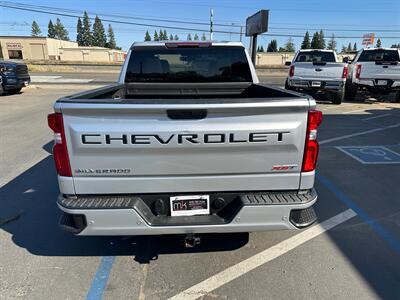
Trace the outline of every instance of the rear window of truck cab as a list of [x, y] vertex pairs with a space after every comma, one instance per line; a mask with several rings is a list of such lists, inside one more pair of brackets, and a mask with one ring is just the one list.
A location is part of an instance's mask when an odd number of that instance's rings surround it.
[[156, 46], [154, 47], [148, 46], [142, 47], [133, 47], [127, 69], [125, 83], [138, 82], [188, 82], [192, 83], [199, 82], [252, 82], [252, 77], [248, 61], [243, 47], [235, 47], [231, 46], [227, 47], [221, 46], [186, 48], [188, 47], [175, 47], [171, 48]]
[[380, 62], [378, 61], [392, 62], [399, 61], [399, 54], [398, 50], [394, 49], [393, 50], [379, 49], [375, 49], [373, 50], [363, 50], [360, 55], [358, 62]]
[[335, 62], [335, 56], [333, 52], [317, 51], [300, 51], [297, 56], [295, 62], [318, 62], [316, 63], [323, 62]]

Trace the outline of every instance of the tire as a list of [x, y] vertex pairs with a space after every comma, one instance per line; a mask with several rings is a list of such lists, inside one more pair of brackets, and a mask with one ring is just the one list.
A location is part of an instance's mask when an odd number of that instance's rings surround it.
[[1, 83], [0, 86], [0, 95], [1, 97], [4, 93], [4, 89]]
[[347, 80], [345, 86], [345, 92], [346, 100], [353, 101], [355, 100], [357, 92], [357, 87], [353, 84], [351, 80]]
[[285, 89], [289, 90], [296, 91], [296, 89], [290, 86], [289, 87], [288, 80], [289, 79], [286, 79], [285, 84]]
[[336, 93], [332, 94], [332, 103], [338, 105], [339, 105], [343, 102], [345, 93], [343, 88], [343, 90]]
[[22, 89], [23, 88], [19, 88], [17, 89], [13, 89], [8, 91], [12, 94], [15, 94], [20, 93], [20, 92]]
[[395, 96], [395, 101], [396, 103], [400, 103], [400, 90], [397, 90]]

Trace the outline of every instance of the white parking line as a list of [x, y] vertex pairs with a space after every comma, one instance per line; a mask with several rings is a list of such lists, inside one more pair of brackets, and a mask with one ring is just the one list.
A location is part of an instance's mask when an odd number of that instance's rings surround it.
[[333, 138], [325, 140], [319, 141], [319, 143], [320, 145], [328, 143], [335, 141], [344, 139], [356, 136], [363, 135], [371, 133], [377, 132], [388, 129], [395, 128], [400, 126], [400, 123], [384, 127], [380, 127], [378, 128], [360, 132], [346, 135], [340, 136]]
[[384, 117], [392, 115], [389, 113], [386, 114], [384, 114], [380, 115], [367, 118], [362, 119], [362, 120], [367, 121], [367, 120], [371, 120]]
[[288, 252], [323, 233], [356, 216], [356, 214], [351, 208], [341, 213], [296, 235], [273, 246], [233, 266], [228, 268], [223, 271], [176, 295], [169, 299], [177, 300], [184, 299], [186, 300], [199, 298], [245, 274], [266, 263]]

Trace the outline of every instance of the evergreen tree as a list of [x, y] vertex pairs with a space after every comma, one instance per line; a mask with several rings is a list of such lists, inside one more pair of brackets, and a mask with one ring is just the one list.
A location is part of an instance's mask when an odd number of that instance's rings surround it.
[[286, 52], [286, 49], [283, 47], [279, 47], [278, 53], [279, 52]]
[[301, 49], [309, 49], [311, 48], [310, 37], [308, 30], [305, 34], [303, 41], [301, 45]]
[[277, 44], [277, 40], [271, 40], [271, 41], [267, 46], [267, 50], [265, 51], [270, 52], [276, 52], [278, 51], [277, 47], [278, 49]]
[[264, 49], [262, 45], [261, 44], [260, 51], [260, 52], [264, 52]]
[[93, 42], [91, 29], [91, 25], [89, 17], [87, 12], [85, 10], [84, 12], [83, 21], [82, 40], [82, 46], [91, 46]]
[[179, 39], [178, 35], [175, 35], [174, 38], [175, 41], [178, 41]]
[[145, 36], [144, 41], [151, 41], [151, 37], [148, 31], [147, 30]]
[[59, 18], [57, 18], [56, 23], [54, 26], [55, 33], [57, 38], [61, 40], [69, 40], [67, 28], [66, 30], [64, 26], [61, 22]]
[[352, 50], [352, 46], [350, 41], [347, 47], [347, 52], [351, 52]]
[[159, 41], [159, 37], [157, 31], [154, 32], [153, 40], [155, 41]]
[[187, 40], [190, 41], [192, 40], [192, 37], [190, 33], [187, 35]]
[[320, 30], [319, 35], [319, 48], [321, 49], [325, 49], [326, 45], [325, 43], [324, 34], [322, 30]]
[[205, 34], [204, 31], [201, 37], [201, 40], [204, 41], [208, 40], [207, 39]]
[[335, 39], [333, 32], [332, 35], [328, 43], [327, 48], [327, 49], [336, 51], [337, 43]]
[[376, 47], [379, 48], [383, 45], [382, 44], [380, 38], [378, 38], [376, 43]]
[[93, 36], [92, 45], [94, 46], [101, 47], [105, 47], [107, 41], [106, 38], [105, 30], [100, 18], [96, 15], [95, 20], [93, 26]]
[[166, 30], [164, 30], [163, 33], [164, 40], [168, 40], [168, 35]]
[[40, 28], [36, 21], [33, 21], [31, 27], [31, 36], [35, 36], [36, 37], [41, 35], [41, 33], [42, 33]]
[[199, 35], [198, 37], [197, 32], [194, 36], [194, 40], [197, 41], [199, 40]]
[[162, 30], [160, 28], [159, 35], [159, 40], [161, 41], [165, 40], [164, 34]]
[[353, 46], [353, 51], [357, 51], [357, 43], [355, 42]]
[[111, 24], [109, 24], [107, 32], [108, 38], [107, 44], [106, 42], [108, 48], [113, 49], [118, 49], [118, 47], [116, 45], [115, 35], [112, 27]]
[[80, 18], [78, 18], [77, 23], [77, 33], [76, 40], [78, 44], [78, 46], [82, 46], [83, 44], [83, 26], [82, 22]]
[[294, 42], [292, 37], [289, 37], [289, 38], [286, 43], [285, 46], [286, 51], [289, 52], [295, 52], [295, 47]]
[[346, 53], [347, 51], [347, 49], [345, 45], [342, 45], [341, 53]]
[[311, 48], [314, 49], [319, 49], [319, 36], [318, 32], [315, 32], [313, 35], [313, 37], [311, 43]]
[[51, 38], [56, 38], [56, 34], [54, 26], [52, 22], [52, 20], [50, 20], [48, 24], [48, 37]]
[[174, 39], [172, 33], [171, 35], [170, 33], [169, 40], [173, 40]]

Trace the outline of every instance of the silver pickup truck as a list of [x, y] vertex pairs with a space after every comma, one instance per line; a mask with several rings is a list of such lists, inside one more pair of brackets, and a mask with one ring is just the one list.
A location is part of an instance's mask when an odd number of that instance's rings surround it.
[[341, 104], [345, 96], [345, 84], [348, 72], [348, 68], [347, 63], [338, 62], [337, 56], [334, 50], [305, 49], [297, 52], [294, 57], [292, 62], [288, 63], [290, 66], [289, 73], [286, 81], [285, 88], [292, 90], [305, 92], [311, 95], [321, 93], [330, 94], [332, 103], [337, 104]]
[[263, 230], [302, 228], [311, 224], [317, 219], [312, 206], [318, 198], [313, 186], [318, 152], [317, 129], [323, 117], [312, 97], [259, 84], [254, 68], [242, 43], [224, 42], [145, 42], [133, 44], [121, 72], [119, 83], [59, 99], [54, 105], [54, 112], [48, 116], [48, 123], [55, 135], [53, 154], [58, 175], [60, 194], [57, 204], [64, 213], [59, 223], [65, 229], [78, 235], [130, 235], [187, 234], [219, 232], [245, 232]]

